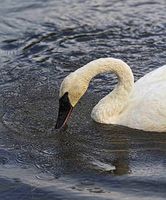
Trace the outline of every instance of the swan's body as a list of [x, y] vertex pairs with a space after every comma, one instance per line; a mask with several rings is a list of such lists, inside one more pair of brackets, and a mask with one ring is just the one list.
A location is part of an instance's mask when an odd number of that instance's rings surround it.
[[60, 97], [67, 93], [69, 101], [73, 108], [85, 92], [88, 86], [91, 79], [95, 76], [100, 73], [107, 72], [112, 72], [116, 74], [119, 80], [118, 84], [112, 92], [99, 101], [99, 103], [94, 107], [92, 111], [91, 116], [94, 120], [100, 123], [111, 124], [117, 124], [127, 126], [133, 128], [149, 131], [166, 132], [166, 65], [155, 70], [149, 73], [134, 83], [134, 80], [132, 72], [129, 66], [121, 60], [112, 58], [100, 58], [102, 59], [95, 60], [80, 68], [66, 77], [62, 83], [60, 90]]
[[143, 77], [137, 81], [135, 82], [133, 91], [129, 100], [128, 104], [124, 109], [124, 110], [119, 116], [117, 123], [118, 124], [130, 127], [147, 131], [166, 132], [166, 65], [163, 66], [147, 74]]

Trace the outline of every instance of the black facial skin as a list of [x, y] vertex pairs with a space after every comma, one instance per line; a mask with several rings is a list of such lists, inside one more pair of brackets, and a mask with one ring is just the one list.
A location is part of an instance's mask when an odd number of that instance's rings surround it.
[[59, 100], [59, 111], [57, 121], [55, 127], [55, 129], [59, 129], [65, 126], [66, 123], [73, 109], [72, 105], [71, 104], [68, 96], [68, 92], [66, 92]]

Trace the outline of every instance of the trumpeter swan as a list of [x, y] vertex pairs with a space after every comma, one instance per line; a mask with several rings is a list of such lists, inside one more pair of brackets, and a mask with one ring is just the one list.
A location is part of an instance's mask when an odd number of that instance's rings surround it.
[[59, 112], [57, 121], [56, 128], [59, 128], [65, 125], [73, 108], [77, 103], [86, 91], [92, 78], [101, 73], [108, 72], [112, 72], [116, 74], [118, 78], [118, 83], [114, 90], [99, 101], [97, 105], [92, 109], [91, 117], [97, 122], [107, 124], [116, 124], [142, 130], [149, 131], [166, 132], [166, 65], [155, 70], [147, 74], [143, 77], [134, 83], [134, 79], [133, 74], [130, 68], [126, 63], [119, 59], [111, 58], [101, 58], [96, 60], [92, 61], [68, 75], [63, 81], [60, 88], [59, 101]]

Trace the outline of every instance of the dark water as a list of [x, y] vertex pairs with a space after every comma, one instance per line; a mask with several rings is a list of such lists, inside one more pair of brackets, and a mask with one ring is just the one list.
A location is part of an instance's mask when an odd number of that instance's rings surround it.
[[117, 1], [113, 0], [81, 0], [77, 1], [71, 0], [28, 0], [0, 0], [0, 7], [0, 120], [0, 200], [21, 200], [86, 199], [118, 199], [129, 199], [133, 200], [142, 199], [158, 200], [166, 198], [166, 133], [150, 133], [117, 126], [102, 126], [95, 123], [90, 119], [90, 111], [101, 96], [109, 92], [117, 82], [115, 77], [109, 74], [99, 75], [91, 84], [87, 95], [82, 100], [74, 111], [67, 129], [60, 132], [52, 129], [55, 124], [58, 107], [58, 90], [60, 82], [68, 73], [97, 58], [110, 56], [123, 59], [131, 66], [136, 80], [148, 72], [165, 64], [166, 56], [166, 4], [165, 0], [140, 0], [136, 1], [130, 0]]

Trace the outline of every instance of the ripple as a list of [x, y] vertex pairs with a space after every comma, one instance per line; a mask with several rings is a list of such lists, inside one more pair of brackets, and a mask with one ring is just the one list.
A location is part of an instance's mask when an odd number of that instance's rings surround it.
[[38, 180], [51, 181], [55, 179], [55, 177], [51, 175], [45, 174], [41, 173], [43, 174], [40, 174], [35, 176]]
[[[110, 197], [114, 199], [165, 199], [165, 178], [166, 138], [165, 134], [143, 132], [119, 126], [104, 126], [94, 123], [89, 116], [92, 108], [102, 96], [112, 90], [117, 83], [117, 78], [111, 74], [104, 74], [97, 76], [90, 86], [89, 91], [75, 110], [69, 125], [65, 130], [59, 132], [53, 129], [58, 111], [58, 92], [60, 83], [66, 75], [94, 59], [102, 57], [112, 57], [121, 58], [131, 66], [136, 81], [148, 72], [165, 64], [166, 33], [165, 0], [141, 1], [137, 2], [133, 0], [117, 1], [99, 1], [79, 0], [78, 2], [65, 0], [59, 1], [50, 0], [46, 1], [42, 0], [38, 1], [5, 0], [1, 2], [0, 11], [1, 15], [0, 24], [0, 105], [1, 115], [0, 126], [1, 130], [0, 135], [0, 172], [6, 182], [6, 194], [0, 187], [0, 199], [4, 194], [3, 199], [12, 194], [12, 199], [19, 199], [23, 192], [26, 200], [31, 193], [35, 199], [39, 197], [34, 195], [40, 194], [40, 198], [47, 198], [50, 191], [54, 193], [49, 199], [86, 199], [110, 199]], [[25, 186], [31, 189], [24, 190]]]

